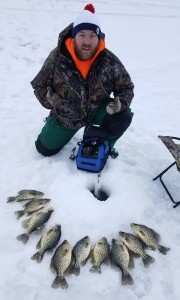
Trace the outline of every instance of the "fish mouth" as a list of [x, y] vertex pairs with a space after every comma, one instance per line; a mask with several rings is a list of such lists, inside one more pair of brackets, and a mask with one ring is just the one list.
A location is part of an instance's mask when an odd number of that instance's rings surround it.
[[63, 245], [68, 245], [68, 241], [66, 240], [64, 240], [62, 244]]
[[119, 233], [120, 236], [124, 236], [125, 234], [125, 232], [121, 231]]
[[136, 226], [138, 225], [135, 223], [131, 223], [130, 225], [132, 229], [135, 225]]
[[47, 203], [49, 203], [51, 199], [42, 199], [42, 202]]
[[51, 206], [48, 210], [49, 212], [53, 212], [54, 210]]
[[61, 225], [55, 225], [54, 228], [55, 231], [57, 232], [61, 230]]

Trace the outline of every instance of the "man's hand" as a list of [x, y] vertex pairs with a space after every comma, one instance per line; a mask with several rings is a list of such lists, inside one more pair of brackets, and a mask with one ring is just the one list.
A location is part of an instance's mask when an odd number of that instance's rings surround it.
[[53, 93], [51, 88], [49, 87], [47, 87], [47, 92], [46, 97], [49, 104], [53, 106], [51, 107], [55, 107], [58, 102], [60, 102], [60, 97], [55, 93]]
[[47, 98], [48, 100], [53, 94], [52, 89], [49, 87], [47, 87], [47, 96], [46, 94]]
[[116, 113], [120, 112], [121, 108], [121, 106], [122, 106], [118, 96], [116, 96], [114, 100], [109, 103], [106, 108], [107, 113], [111, 115]]

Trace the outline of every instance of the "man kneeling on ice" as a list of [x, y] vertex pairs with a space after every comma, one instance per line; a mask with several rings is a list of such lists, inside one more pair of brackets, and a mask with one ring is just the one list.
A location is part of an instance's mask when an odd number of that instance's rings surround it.
[[[31, 83], [36, 97], [44, 107], [50, 110], [50, 115], [46, 118], [46, 122], [35, 143], [37, 151], [45, 156], [49, 156], [57, 154], [71, 139], [79, 129], [83, 127], [87, 128], [92, 124], [100, 126], [106, 132], [110, 150], [110, 155], [115, 158], [113, 146], [128, 128], [132, 120], [133, 114], [130, 109], [130, 105], [134, 95], [133, 92], [134, 86], [128, 73], [119, 59], [110, 51], [105, 46], [105, 35], [101, 32], [101, 28], [98, 20], [95, 14], [95, 10], [92, 4], [87, 4], [83, 11], [74, 22], [67, 27], [59, 34], [58, 45], [49, 55], [45, 61], [40, 71]], [[114, 98], [109, 97], [112, 94]]]

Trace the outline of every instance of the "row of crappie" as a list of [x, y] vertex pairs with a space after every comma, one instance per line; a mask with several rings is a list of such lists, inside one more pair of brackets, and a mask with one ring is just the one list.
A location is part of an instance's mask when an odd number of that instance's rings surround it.
[[[159, 250], [160, 253], [165, 254], [171, 249], [159, 244], [160, 239], [160, 235], [152, 229], [146, 226], [133, 223], [130, 224], [134, 234], [120, 231], [118, 239], [112, 239], [111, 246], [105, 237], [101, 238], [93, 247], [89, 236], [86, 236], [78, 241], [73, 248], [67, 240], [64, 240], [56, 249], [52, 257], [50, 265], [51, 271], [56, 273], [56, 277], [51, 286], [54, 288], [67, 288], [68, 284], [65, 278], [66, 274], [72, 274], [79, 275], [81, 266], [86, 264], [87, 261], [90, 257], [92, 265], [89, 271], [92, 272], [101, 273], [101, 267], [102, 263], [120, 269], [122, 274], [121, 280], [122, 285], [133, 284], [134, 282], [129, 272], [130, 268], [134, 268], [134, 257], [141, 257], [145, 267], [147, 267], [156, 260], [145, 252], [145, 248], [149, 248], [153, 250]], [[51, 199], [42, 199], [43, 193], [35, 190], [21, 190], [16, 197], [9, 197], [7, 202], [17, 201], [18, 202], [27, 200], [29, 202], [25, 204], [23, 210], [14, 212], [18, 219], [25, 214], [28, 215], [35, 213], [32, 217], [27, 219], [22, 222], [22, 226], [25, 230], [25, 232], [16, 238], [24, 243], [27, 242], [31, 233], [44, 226], [50, 217], [53, 211], [53, 208], [48, 208], [42, 211]], [[59, 243], [61, 236], [61, 225], [58, 224], [46, 230], [37, 244], [36, 248], [38, 250], [31, 258], [39, 263], [41, 262], [46, 251], [52, 251]]]
[[[92, 265], [89, 271], [101, 274], [101, 266], [103, 263], [119, 269], [122, 274], [121, 281], [122, 285], [133, 284], [134, 282], [129, 272], [129, 269], [134, 268], [134, 260], [133, 262], [134, 254], [142, 257], [143, 262], [145, 267], [147, 267], [154, 262], [154, 259], [144, 251], [144, 246], [149, 247], [154, 250], [158, 249], [161, 253], [166, 254], [170, 249], [163, 246], [159, 245], [156, 234], [154, 236], [154, 231], [146, 226], [132, 223], [131, 227], [136, 229], [136, 233], [143, 232], [146, 237], [143, 241], [141, 240], [135, 235], [129, 233], [121, 232], [119, 234], [119, 239], [112, 239], [111, 247], [105, 237], [101, 238], [92, 248], [90, 237], [86, 236], [78, 241], [73, 248], [67, 240], [64, 240], [57, 248], [51, 260], [50, 267], [51, 270], [56, 273], [56, 277], [52, 284], [52, 288], [67, 288], [68, 284], [65, 278], [66, 275], [71, 274], [79, 275], [81, 266], [85, 265], [88, 259], [91, 258]], [[56, 246], [60, 238], [61, 232], [60, 224], [46, 231], [37, 245], [39, 251], [30, 258], [40, 262], [41, 262], [43, 256], [46, 251]]]

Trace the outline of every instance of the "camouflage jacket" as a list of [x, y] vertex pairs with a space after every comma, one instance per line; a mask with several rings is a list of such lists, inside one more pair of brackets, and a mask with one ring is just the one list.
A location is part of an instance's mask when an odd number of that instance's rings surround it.
[[[105, 48], [97, 57], [91, 67], [86, 81], [77, 69], [73, 60], [65, 45], [65, 40], [71, 36], [72, 23], [59, 34], [58, 44], [56, 48], [50, 52], [41, 69], [37, 76], [32, 80], [31, 84], [34, 89], [35, 95], [42, 105], [44, 107], [51, 110], [49, 114], [67, 128], [78, 129], [87, 125], [92, 119], [96, 113], [97, 109], [102, 106], [105, 101], [112, 101], [111, 94], [112, 92], [114, 97], [119, 96], [123, 110], [130, 106], [133, 96], [134, 96], [133, 91], [134, 86], [129, 75], [121, 62], [112, 52]], [[47, 87], [50, 87], [55, 95], [53, 102], [49, 103], [46, 96], [47, 92]]]

